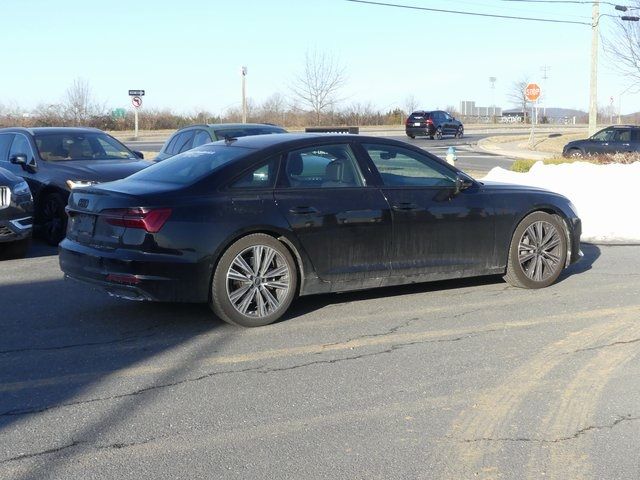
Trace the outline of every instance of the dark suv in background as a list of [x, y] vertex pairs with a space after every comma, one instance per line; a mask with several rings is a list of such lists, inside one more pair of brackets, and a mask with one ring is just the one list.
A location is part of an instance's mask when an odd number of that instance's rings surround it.
[[0, 258], [11, 257], [21, 257], [25, 255], [28, 248], [32, 230], [32, 214], [33, 206], [31, 193], [27, 183], [21, 178], [0, 167]]
[[445, 111], [424, 111], [422, 110], [411, 113], [406, 122], [406, 135], [412, 139], [418, 136], [428, 136], [431, 138], [441, 139], [445, 135], [451, 135], [461, 139], [464, 133], [464, 125]]
[[0, 167], [4, 168], [27, 182], [34, 199], [34, 231], [38, 233], [51, 245], [55, 245], [65, 236], [67, 217], [65, 210], [71, 189], [121, 179], [149, 166], [150, 162], [142, 161], [142, 153], [132, 151], [117, 140], [99, 129], [89, 128], [17, 128], [0, 128]]
[[640, 151], [640, 127], [632, 125], [618, 125], [611, 126], [599, 131], [589, 138], [570, 142], [566, 144], [563, 150], [563, 156], [568, 157], [578, 157], [590, 155], [598, 155], [620, 153], [636, 152]]
[[223, 140], [226, 138], [236, 138], [253, 135], [287, 133], [287, 131], [281, 127], [274, 125], [267, 124], [235, 123], [228, 123], [224, 124], [211, 124], [193, 125], [182, 128], [173, 134], [165, 143], [155, 160], [157, 162], [191, 149], [214, 141]]

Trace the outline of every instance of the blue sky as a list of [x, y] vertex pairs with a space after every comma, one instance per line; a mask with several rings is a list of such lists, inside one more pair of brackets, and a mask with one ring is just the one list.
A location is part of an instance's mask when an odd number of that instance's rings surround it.
[[[77, 76], [88, 81], [96, 99], [113, 107], [129, 107], [128, 89], [146, 89], [144, 108], [167, 108], [187, 113], [202, 109], [217, 113], [240, 104], [240, 66], [248, 66], [247, 95], [258, 104], [274, 93], [290, 94], [289, 85], [303, 67], [305, 52], [314, 49], [337, 57], [346, 67], [348, 81], [342, 93], [346, 103], [369, 101], [382, 110], [404, 105], [407, 95], [414, 95], [425, 109], [459, 104], [460, 100], [475, 100], [478, 105], [490, 105], [492, 98], [488, 77], [496, 76], [495, 104], [510, 107], [505, 95], [514, 81], [525, 77], [541, 82], [541, 65], [551, 66], [545, 88], [547, 105], [587, 109], [591, 31], [589, 26], [563, 25], [471, 17], [358, 4], [340, 0], [188, 0], [176, 1], [154, 0], [1, 0], [3, 24], [0, 36], [3, 69], [0, 78], [0, 104], [31, 108], [40, 103], [57, 103]], [[590, 21], [591, 5], [556, 5], [496, 0], [389, 0], [398, 3], [490, 13]], [[599, 103], [604, 107], [630, 84], [600, 52]], [[624, 94], [622, 112], [640, 111], [640, 95]], [[613, 13], [613, 6], [601, 5], [601, 13]], [[613, 19], [602, 19], [605, 32]]]

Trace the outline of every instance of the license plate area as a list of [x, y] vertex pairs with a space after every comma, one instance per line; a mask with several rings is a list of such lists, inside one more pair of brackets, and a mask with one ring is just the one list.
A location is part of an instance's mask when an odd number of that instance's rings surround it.
[[414, 124], [412, 124], [416, 127], [418, 127], [422, 124], [419, 122], [414, 122]]
[[79, 236], [84, 236], [89, 237], [93, 236], [95, 227], [96, 217], [93, 215], [84, 214], [78, 213], [80, 214], [74, 214], [70, 216], [70, 231], [75, 234]]

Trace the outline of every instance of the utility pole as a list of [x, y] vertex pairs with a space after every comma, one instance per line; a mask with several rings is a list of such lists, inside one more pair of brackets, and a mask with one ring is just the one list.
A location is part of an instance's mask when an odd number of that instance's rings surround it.
[[246, 91], [246, 83], [247, 67], [242, 65], [241, 69], [242, 83], [242, 123], [246, 123], [247, 119], [247, 114]]
[[545, 65], [540, 68], [542, 72], [542, 90], [541, 101], [543, 105], [543, 118], [546, 117], [546, 95], [548, 74], [546, 73], [552, 68], [549, 66]]
[[600, 2], [594, 0], [592, 10], [592, 32], [591, 55], [590, 88], [589, 124], [589, 136], [593, 135], [597, 129], [597, 96], [598, 66], [599, 20], [600, 22], [599, 10]]

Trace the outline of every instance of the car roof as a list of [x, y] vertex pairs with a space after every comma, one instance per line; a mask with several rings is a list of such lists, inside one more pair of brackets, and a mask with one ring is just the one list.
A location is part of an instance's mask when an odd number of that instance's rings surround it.
[[178, 130], [179, 131], [192, 128], [208, 128], [212, 129], [231, 128], [244, 128], [248, 127], [253, 128], [257, 128], [272, 127], [278, 129], [284, 129], [281, 126], [267, 123], [218, 123], [216, 124], [196, 124], [190, 125], [183, 127]]
[[31, 135], [44, 134], [44, 133], [51, 134], [76, 133], [106, 133], [98, 128], [82, 127], [33, 127], [29, 128], [23, 127], [9, 127], [0, 129], [0, 133], [16, 133], [18, 132], [27, 133]]
[[[323, 144], [329, 143], [333, 141], [340, 142], [355, 140], [379, 143], [385, 143], [403, 146], [407, 146], [406, 143], [395, 140], [385, 137], [379, 137], [365, 136], [357, 134], [314, 133], [285, 133], [274, 135], [266, 134], [240, 137], [231, 141], [231, 145], [251, 149], [260, 149], [273, 146], [282, 145], [298, 141], [303, 147], [306, 139], [311, 144], [313, 139], [322, 140]], [[220, 140], [215, 144], [224, 144], [226, 140]]]

